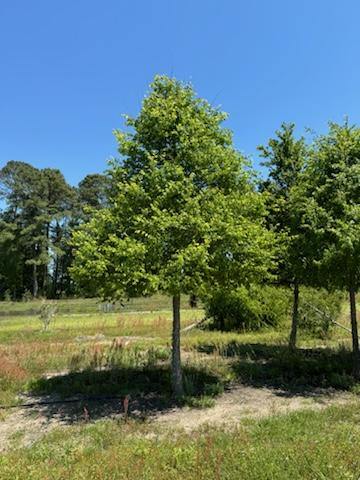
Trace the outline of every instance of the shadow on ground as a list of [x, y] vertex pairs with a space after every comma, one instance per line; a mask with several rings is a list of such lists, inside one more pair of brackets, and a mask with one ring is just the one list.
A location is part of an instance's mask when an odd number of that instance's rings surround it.
[[[29, 415], [40, 415], [50, 420], [57, 419], [62, 423], [72, 423], [109, 417], [117, 417], [124, 414], [124, 398], [129, 397], [129, 415], [140, 420], [163, 413], [183, 404], [172, 400], [170, 369], [168, 365], [155, 365], [146, 367], [122, 367], [107, 369], [89, 369], [36, 380], [31, 383], [29, 390], [29, 396], [26, 401], [39, 403], [28, 410]], [[219, 345], [202, 343], [197, 346], [198, 351], [208, 354], [216, 354], [229, 359], [228, 367], [239, 385], [261, 388], [265, 387], [273, 389], [275, 395], [283, 397], [306, 396], [316, 398], [322, 398], [336, 390], [350, 390], [356, 383], [352, 375], [352, 353], [345, 349], [299, 349], [293, 352], [284, 345], [246, 344], [233, 342]], [[208, 369], [184, 366], [184, 382], [187, 396], [195, 399], [207, 395], [214, 396], [221, 392], [224, 386], [224, 380], [211, 372], [211, 362]]]
[[220, 346], [212, 344], [200, 344], [197, 349], [201, 352], [211, 354], [216, 352], [222, 356], [231, 358], [231, 369], [241, 383], [256, 387], [270, 387], [282, 390], [281, 396], [307, 392], [310, 396], [314, 388], [329, 388], [347, 390], [357, 384], [352, 374], [352, 353], [345, 348], [333, 349], [318, 348], [300, 349], [291, 352], [286, 345], [244, 344], [233, 341]]
[[[63, 423], [75, 423], [79, 421], [92, 420], [108, 417], [124, 415], [124, 399], [129, 398], [128, 416], [142, 420], [184, 404], [173, 399], [171, 395], [171, 385], [170, 368], [166, 366], [155, 366], [145, 368], [114, 368], [106, 370], [87, 370], [59, 375], [48, 378], [41, 378], [31, 383], [29, 387], [29, 395], [24, 399], [28, 403], [38, 403], [29, 408], [30, 415], [39, 414], [49, 419], [58, 418]], [[183, 372], [186, 394], [193, 398], [200, 397], [219, 383], [219, 378], [201, 369], [185, 367]]]

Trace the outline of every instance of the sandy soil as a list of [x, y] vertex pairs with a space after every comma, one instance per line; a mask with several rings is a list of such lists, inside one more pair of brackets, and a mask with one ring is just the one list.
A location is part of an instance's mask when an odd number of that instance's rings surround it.
[[[148, 412], [151, 420], [158, 426], [162, 426], [167, 430], [171, 428], [183, 429], [188, 432], [206, 424], [210, 424], [218, 426], [231, 427], [239, 423], [245, 418], [259, 418], [304, 409], [314, 409], [319, 410], [334, 404], [343, 404], [357, 400], [351, 393], [327, 389], [316, 389], [310, 392], [296, 394], [268, 388], [258, 388], [241, 385], [236, 385], [217, 399], [213, 407], [204, 409], [184, 408], [171, 408], [163, 407], [155, 401], [146, 400], [146, 404], [136, 406], [136, 402], [132, 402], [132, 412], [136, 414]], [[39, 405], [27, 408], [19, 407], [8, 413], [0, 423], [0, 452], [22, 446], [29, 446], [56, 427], [78, 424], [85, 421], [84, 403], [81, 399], [77, 402], [71, 403], [58, 403], [54, 405]], [[122, 403], [118, 399], [98, 402], [97, 407], [93, 402], [89, 408], [91, 421], [108, 417], [118, 417], [122, 415]], [[38, 397], [25, 397], [25, 402], [38, 401]], [[40, 400], [56, 400], [55, 397], [44, 397]]]
[[155, 421], [163, 425], [174, 426], [190, 431], [206, 424], [221, 426], [234, 426], [245, 418], [259, 418], [272, 415], [287, 413], [296, 410], [310, 409], [319, 410], [334, 404], [343, 404], [357, 400], [355, 396], [348, 392], [338, 391], [331, 389], [316, 389], [311, 392], [294, 394], [280, 390], [265, 388], [256, 388], [249, 386], [237, 385], [217, 399], [213, 407], [201, 410], [190, 408], [174, 409], [156, 417]]

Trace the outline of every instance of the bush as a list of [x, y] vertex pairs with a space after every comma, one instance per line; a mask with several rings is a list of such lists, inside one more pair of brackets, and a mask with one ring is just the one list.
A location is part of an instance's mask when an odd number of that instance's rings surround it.
[[57, 311], [57, 305], [52, 303], [48, 303], [44, 301], [43, 301], [40, 308], [39, 317], [43, 325], [43, 330], [46, 331], [48, 330], [51, 322], [55, 315]]
[[289, 311], [289, 295], [286, 289], [278, 287], [262, 286], [256, 286], [254, 285], [249, 288], [240, 287], [233, 291], [219, 290], [211, 293], [204, 302], [207, 316], [213, 320], [213, 327], [223, 330], [243, 329], [244, 330], [255, 330], [267, 325], [275, 326], [285, 320]]
[[299, 328], [319, 338], [324, 338], [329, 335], [332, 324], [332, 320], [337, 320], [340, 314], [344, 296], [342, 292], [329, 292], [324, 289], [307, 288], [301, 288], [299, 298]]
[[10, 302], [12, 301], [11, 292], [8, 288], [7, 290], [5, 290], [3, 298], [5, 302]]
[[[293, 298], [291, 289], [281, 287], [252, 285], [250, 288], [240, 287], [232, 291], [218, 290], [210, 293], [204, 301], [207, 317], [212, 320], [212, 328], [224, 330], [255, 330], [265, 326], [275, 326], [283, 322], [289, 315], [291, 311]], [[299, 304], [299, 329], [319, 338], [324, 338], [329, 335], [332, 325], [332, 319], [336, 321], [339, 317], [344, 298], [342, 292], [329, 292], [324, 289], [318, 289], [307, 287], [300, 287]]]
[[28, 302], [32, 300], [33, 300], [33, 296], [32, 294], [29, 290], [25, 290], [25, 291], [22, 296], [22, 301], [24, 302]]

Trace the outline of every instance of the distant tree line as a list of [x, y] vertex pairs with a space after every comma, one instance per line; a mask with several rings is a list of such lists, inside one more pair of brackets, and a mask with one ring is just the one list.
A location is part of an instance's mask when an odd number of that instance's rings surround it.
[[76, 287], [69, 274], [69, 268], [72, 263], [71, 232], [90, 217], [90, 212], [101, 208], [106, 205], [108, 182], [108, 176], [100, 174], [87, 175], [76, 188], [69, 185], [59, 170], [50, 168], [38, 169], [28, 163], [17, 161], [9, 161], [0, 171], [0, 195], [5, 205], [0, 214], [0, 297], [15, 300], [40, 296], [50, 298], [73, 295]]

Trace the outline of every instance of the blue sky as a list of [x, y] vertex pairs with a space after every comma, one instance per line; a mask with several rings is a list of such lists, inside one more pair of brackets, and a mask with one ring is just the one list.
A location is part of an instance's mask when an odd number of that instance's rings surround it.
[[38, 167], [60, 167], [70, 183], [75, 184], [87, 174], [104, 170], [109, 157], [116, 154], [116, 145], [111, 131], [122, 126], [121, 113], [136, 114], [149, 84], [156, 73], [165, 73], [193, 83], [198, 94], [229, 113], [227, 125], [233, 130], [236, 147], [254, 157], [254, 164], [259, 165], [255, 147], [269, 138], [282, 121], [295, 121], [300, 134], [307, 126], [324, 133], [328, 120], [341, 121], [347, 114], [353, 123], [360, 122], [360, 36], [359, 32], [360, 2], [356, 0], [192, 0], [101, 0], [0, 0], [0, 168], [10, 159], [26, 161]]

